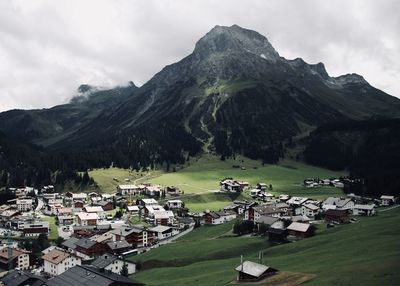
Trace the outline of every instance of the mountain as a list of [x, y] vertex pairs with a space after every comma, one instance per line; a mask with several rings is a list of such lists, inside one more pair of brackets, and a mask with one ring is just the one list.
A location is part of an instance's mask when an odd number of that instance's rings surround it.
[[[141, 166], [151, 163], [183, 161], [186, 156], [198, 153], [202, 149], [215, 151], [224, 156], [240, 153], [252, 158], [262, 159], [268, 162], [275, 162], [285, 153], [283, 141], [327, 123], [350, 120], [363, 120], [375, 116], [400, 117], [400, 100], [372, 87], [361, 75], [349, 74], [337, 77], [330, 77], [322, 63], [310, 64], [301, 59], [288, 60], [280, 56], [265, 37], [256, 32], [234, 25], [230, 27], [216, 26], [197, 42], [192, 53], [180, 61], [164, 68], [140, 88], [128, 88], [119, 99], [109, 95], [118, 93], [119, 89], [106, 91], [104, 99], [94, 108], [91, 102], [96, 96], [89, 96], [87, 101], [78, 98], [69, 104], [46, 110], [24, 111], [12, 111], [0, 114], [0, 130], [15, 138], [23, 138], [32, 143], [39, 144], [54, 152], [75, 152], [80, 151], [97, 156], [109, 152], [108, 162], [122, 162]], [[80, 92], [87, 93], [93, 89], [85, 85]], [[143, 162], [146, 155], [149, 159]]]
[[133, 83], [129, 83], [129, 85], [124, 87], [119, 87], [107, 90], [102, 89], [84, 84], [79, 87], [77, 91], [77, 95], [72, 98], [68, 104], [60, 105], [49, 109], [31, 110], [11, 110], [6, 112], [0, 113], [0, 130], [8, 136], [18, 140], [46, 147], [66, 138], [98, 117], [102, 113], [111, 108], [120, 104], [138, 89]]

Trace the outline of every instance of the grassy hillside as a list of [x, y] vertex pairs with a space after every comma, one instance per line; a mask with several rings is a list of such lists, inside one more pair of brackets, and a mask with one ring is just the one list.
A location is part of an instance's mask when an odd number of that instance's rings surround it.
[[166, 266], [143, 271], [133, 275], [134, 278], [144, 282], [148, 285], [182, 285], [189, 284], [193, 286], [230, 284], [237, 277], [233, 268], [239, 264], [241, 253], [246, 259], [257, 261], [257, 254], [259, 250], [264, 250], [264, 263], [286, 272], [308, 273], [317, 275], [314, 279], [305, 284], [308, 285], [400, 285], [400, 274], [398, 270], [400, 263], [400, 242], [399, 238], [400, 230], [397, 226], [400, 218], [400, 207], [386, 212], [381, 212], [378, 216], [371, 218], [360, 218], [357, 223], [341, 226], [331, 229], [326, 229], [324, 225], [319, 228], [316, 236], [302, 241], [278, 246], [271, 246], [262, 238], [246, 237], [216, 237], [227, 233], [231, 225], [227, 225], [212, 227], [202, 227], [172, 244], [164, 246], [133, 258], [132, 260], [145, 262], [146, 266], [157, 265], [154, 260], [159, 260], [158, 265]]
[[138, 183], [142, 180], [144, 180], [150, 176], [158, 175], [160, 172], [140, 172], [132, 171], [128, 169], [114, 168], [108, 168], [106, 169], [96, 169], [89, 172], [89, 176], [93, 177], [93, 178], [102, 192], [107, 192], [111, 193], [116, 192], [116, 187], [121, 184], [131, 184]]
[[[255, 186], [258, 182], [265, 182], [273, 185], [273, 193], [278, 194], [283, 193], [320, 199], [332, 196], [341, 196], [342, 190], [331, 187], [327, 187], [310, 189], [306, 189], [302, 184], [304, 179], [310, 177], [319, 177], [323, 178], [336, 177], [346, 174], [343, 172], [337, 172], [304, 164], [296, 161], [284, 161], [276, 165], [262, 165], [260, 161], [251, 160], [240, 156], [236, 160], [230, 159], [222, 162], [218, 157], [210, 155], [203, 155], [203, 156], [191, 162], [190, 165], [176, 172], [153, 171], [149, 172], [138, 172], [115, 168], [94, 170], [88, 173], [97, 183], [101, 191], [106, 192], [115, 192], [117, 184], [137, 184], [147, 182], [164, 186], [177, 186], [185, 192], [181, 198], [192, 211], [201, 211], [205, 209], [216, 210], [221, 209], [235, 199], [242, 199], [248, 197], [247, 192], [238, 197], [233, 195], [221, 194], [217, 194], [212, 191], [219, 190], [219, 184], [220, 180], [226, 177], [232, 177], [238, 180], [248, 181], [251, 185]], [[244, 170], [240, 168], [232, 168], [233, 164], [244, 168]], [[117, 181], [112, 179], [117, 177]], [[124, 180], [129, 178], [129, 182]]]
[[[345, 172], [337, 172], [300, 163], [293, 161], [285, 161], [276, 165], [267, 165], [263, 166], [260, 161], [253, 160], [243, 157], [239, 157], [235, 160], [231, 159], [222, 162], [218, 157], [208, 155], [204, 155], [188, 167], [176, 172], [163, 174], [160, 176], [150, 179], [149, 182], [162, 185], [173, 185], [178, 186], [187, 193], [200, 193], [209, 190], [214, 190], [219, 189], [219, 181], [226, 177], [232, 177], [239, 180], [247, 181], [254, 186], [259, 182], [264, 182], [272, 184], [275, 192], [298, 193], [302, 193], [305, 191], [302, 185], [304, 179], [310, 177], [332, 177], [343, 175]], [[320, 195], [320, 191], [313, 189], [313, 195], [316, 196]], [[238, 168], [232, 168], [233, 164], [246, 168], [245, 170]]]

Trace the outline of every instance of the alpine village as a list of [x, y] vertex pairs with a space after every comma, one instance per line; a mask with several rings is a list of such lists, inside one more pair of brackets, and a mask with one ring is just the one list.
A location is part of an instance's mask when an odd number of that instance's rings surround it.
[[0, 113], [0, 284], [10, 286], [35, 285], [63, 286], [150, 285], [330, 285], [399, 285], [400, 247], [399, 209], [400, 179], [400, 100], [370, 85], [360, 74], [349, 74], [333, 77], [327, 73], [323, 63], [309, 64], [300, 58], [289, 60], [280, 56], [265, 37], [257, 32], [234, 25], [216, 26], [197, 42], [192, 53], [180, 61], [164, 68], [140, 88], [132, 84], [104, 90], [85, 84], [79, 87], [76, 95], [69, 103], [46, 109], [28, 110], [12, 110]]

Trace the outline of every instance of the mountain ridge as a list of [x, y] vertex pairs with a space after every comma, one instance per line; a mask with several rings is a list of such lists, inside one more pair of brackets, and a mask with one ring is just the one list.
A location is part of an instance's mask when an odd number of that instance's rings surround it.
[[[230, 27], [216, 26], [196, 43], [193, 52], [178, 62], [165, 67], [141, 87], [128, 90], [123, 98], [114, 104], [106, 104], [92, 117], [83, 124], [75, 124], [68, 134], [56, 138], [51, 134], [44, 138], [40, 138], [40, 134], [29, 135], [23, 127], [23, 120], [17, 122], [29, 142], [44, 146], [50, 150], [60, 151], [82, 150], [126, 143], [146, 134], [141, 140], [151, 147], [155, 160], [164, 160], [159, 158], [163, 148], [170, 150], [182, 137], [193, 143], [193, 148], [184, 144], [178, 144], [181, 149], [174, 154], [194, 153], [199, 151], [199, 144], [207, 151], [216, 152], [224, 156], [240, 153], [255, 159], [262, 159], [268, 162], [276, 162], [284, 153], [284, 142], [297, 134], [330, 122], [350, 120], [362, 120], [377, 115], [392, 117], [400, 117], [400, 100], [393, 97], [373, 87], [360, 75], [350, 74], [334, 77], [329, 76], [323, 63], [309, 64], [299, 58], [292, 60], [285, 59], [272, 47], [267, 38], [256, 32], [234, 25]], [[4, 128], [10, 120], [3, 112], [0, 116], [0, 130], [10, 135], [10, 128]], [[28, 112], [26, 121], [37, 122], [46, 121], [46, 118], [38, 118]], [[166, 132], [171, 135], [161, 140], [160, 136]], [[75, 120], [79, 121], [81, 114], [75, 114]]]

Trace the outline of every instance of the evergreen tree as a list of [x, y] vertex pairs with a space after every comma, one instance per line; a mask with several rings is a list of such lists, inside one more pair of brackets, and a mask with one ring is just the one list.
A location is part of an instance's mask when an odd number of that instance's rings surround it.
[[128, 266], [125, 262], [124, 260], [124, 263], [120, 272], [121, 275], [127, 277], [129, 274], [128, 270]]
[[87, 171], [86, 170], [82, 178], [82, 185], [87, 186], [89, 184], [90, 180], [90, 179], [89, 175]]

